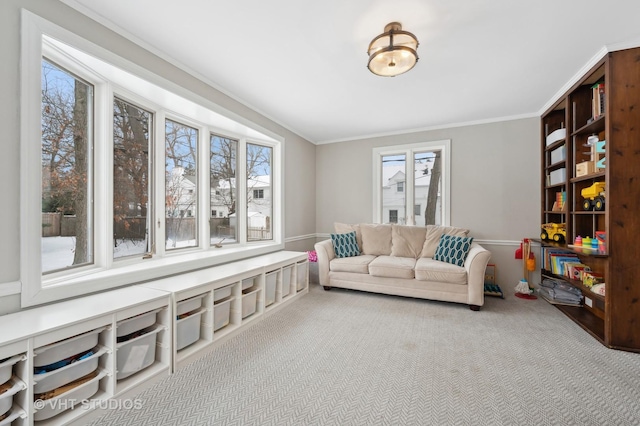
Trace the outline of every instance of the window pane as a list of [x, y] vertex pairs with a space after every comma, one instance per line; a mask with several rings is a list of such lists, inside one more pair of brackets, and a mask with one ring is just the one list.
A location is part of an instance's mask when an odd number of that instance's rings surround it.
[[269, 240], [273, 239], [271, 226], [272, 216], [272, 184], [271, 180], [272, 170], [272, 148], [264, 146], [251, 144], [247, 144], [247, 237], [248, 241]]
[[211, 244], [237, 242], [236, 209], [237, 193], [236, 180], [237, 158], [237, 149], [238, 141], [211, 134], [210, 139], [210, 201], [211, 205], [210, 230], [210, 238]]
[[93, 86], [81, 80], [47, 60], [43, 60], [41, 85], [42, 101], [42, 229], [41, 248], [43, 273], [93, 263], [93, 256], [92, 167]]
[[150, 183], [149, 170], [150, 132], [152, 128], [152, 114], [146, 111], [119, 99], [114, 99], [113, 110], [114, 117], [113, 126], [114, 150], [114, 180], [113, 199], [114, 213], [113, 234], [113, 257], [117, 258], [134, 255], [139, 255], [150, 251], [150, 238], [149, 233], [152, 223], [149, 206], [149, 199]]
[[197, 152], [198, 130], [194, 128], [166, 119], [165, 127], [166, 149], [165, 177], [166, 181], [165, 192], [165, 214], [166, 236], [165, 246], [167, 250], [197, 246]]
[[404, 224], [406, 216], [405, 211], [405, 195], [404, 186], [406, 179], [406, 157], [403, 153], [402, 155], [391, 155], [382, 157], [382, 215], [383, 221], [387, 221], [387, 223], [399, 223]]
[[440, 150], [428, 152], [414, 153], [414, 160], [415, 179], [414, 188], [414, 205], [424, 206], [424, 210], [420, 212], [416, 212], [415, 219], [415, 225], [424, 226], [428, 224], [434, 225], [441, 225], [443, 222], [442, 217], [441, 194], [442, 171]]

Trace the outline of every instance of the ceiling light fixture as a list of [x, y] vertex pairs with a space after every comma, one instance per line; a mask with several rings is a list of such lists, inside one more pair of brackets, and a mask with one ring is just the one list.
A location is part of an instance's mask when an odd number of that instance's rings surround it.
[[380, 76], [393, 77], [405, 73], [414, 67], [418, 60], [417, 49], [418, 45], [418, 41], [415, 35], [409, 32], [402, 30], [402, 25], [397, 22], [391, 22], [385, 26], [384, 33], [379, 35], [372, 40], [369, 46], [368, 51], [369, 58], [368, 67], [371, 72]]

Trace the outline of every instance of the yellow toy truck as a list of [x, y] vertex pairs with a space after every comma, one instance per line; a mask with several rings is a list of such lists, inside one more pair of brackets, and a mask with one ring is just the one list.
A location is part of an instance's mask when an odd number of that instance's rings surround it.
[[548, 240], [550, 239], [556, 242], [564, 242], [566, 239], [566, 227], [565, 223], [548, 223], [541, 225], [541, 233], [540, 238], [543, 240]]
[[601, 211], [605, 209], [605, 182], [595, 182], [594, 184], [581, 190], [581, 195], [584, 199], [583, 204], [583, 209], [586, 211], [594, 210]]

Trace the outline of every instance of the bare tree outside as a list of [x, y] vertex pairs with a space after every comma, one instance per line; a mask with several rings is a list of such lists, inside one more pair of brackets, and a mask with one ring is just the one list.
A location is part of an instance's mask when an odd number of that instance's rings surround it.
[[268, 240], [273, 238], [272, 233], [271, 224], [273, 212], [272, 205], [272, 148], [267, 146], [247, 143], [246, 161], [247, 203], [247, 240]]
[[438, 196], [440, 188], [442, 171], [441, 158], [441, 151], [434, 151], [435, 156], [433, 166], [431, 170], [431, 174], [427, 197], [427, 202], [425, 210], [425, 223], [428, 225], [436, 225], [436, 214], [438, 211]]

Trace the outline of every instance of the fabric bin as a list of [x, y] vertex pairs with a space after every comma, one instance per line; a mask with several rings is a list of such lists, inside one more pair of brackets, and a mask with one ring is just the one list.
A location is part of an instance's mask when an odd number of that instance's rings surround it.
[[200, 339], [200, 333], [201, 315], [207, 310], [202, 309], [199, 311], [177, 320], [176, 333], [177, 331], [177, 349], [178, 351], [196, 342]]
[[97, 346], [99, 335], [106, 327], [102, 327], [97, 329], [48, 345], [35, 349], [33, 363], [35, 367], [40, 367], [49, 365], [89, 350]]
[[302, 290], [305, 288], [307, 279], [307, 269], [308, 263], [306, 262], [302, 262], [297, 264], [296, 268], [297, 278], [296, 282], [298, 291]]
[[232, 287], [231, 285], [229, 286], [214, 290], [214, 302], [221, 301], [219, 300], [225, 299], [231, 296], [232, 292]]
[[13, 366], [19, 361], [23, 359], [24, 355], [16, 355], [5, 360], [4, 362], [0, 363], [0, 384], [6, 383], [13, 375]]
[[282, 295], [283, 297], [288, 296], [291, 291], [291, 280], [292, 276], [293, 268], [294, 267], [291, 266], [283, 268], [282, 287]]
[[99, 391], [99, 383], [102, 378], [106, 376], [107, 372], [103, 370], [95, 377], [88, 381], [77, 386], [62, 394], [50, 399], [43, 400], [43, 408], [39, 409], [34, 413], [33, 418], [36, 421], [46, 420], [65, 411], [70, 408], [75, 407], [82, 409], [82, 401], [89, 399]]
[[177, 310], [176, 315], [178, 316], [186, 314], [186, 313], [194, 311], [198, 309], [202, 306], [202, 299], [207, 295], [203, 294], [191, 298], [180, 301], [177, 304]]
[[276, 296], [276, 292], [277, 272], [274, 272], [266, 274], [265, 279], [265, 306], [269, 306], [275, 302]]
[[156, 323], [156, 313], [162, 309], [157, 309], [123, 320], [119, 321], [117, 324], [117, 331], [116, 336], [119, 337], [125, 336], [135, 332], [149, 327]]
[[214, 332], [228, 325], [230, 321], [230, 311], [231, 303], [233, 299], [228, 299], [215, 304], [214, 305]]
[[247, 278], [242, 280], [242, 290], [246, 290], [254, 286], [256, 277], [250, 277], [252, 278]]
[[156, 349], [157, 333], [163, 330], [164, 326], [158, 324], [154, 329], [150, 330], [146, 333], [127, 341], [121, 342], [116, 344], [117, 360], [117, 373], [116, 377], [119, 381], [148, 367], [154, 363]]
[[34, 374], [33, 378], [35, 383], [34, 386], [34, 393], [42, 393], [50, 391], [54, 389], [72, 382], [91, 373], [97, 369], [100, 356], [107, 351], [105, 347], [99, 347], [94, 354], [89, 357], [77, 361], [55, 370], [50, 371], [42, 374]]
[[23, 382], [16, 380], [12, 382], [12, 387], [0, 395], [0, 416], [1, 416], [8, 412], [11, 408], [13, 404], [13, 396], [17, 393], [27, 388]]
[[242, 299], [242, 317], [243, 319], [255, 313], [257, 305], [257, 295], [259, 288], [250, 292], [243, 294]]

